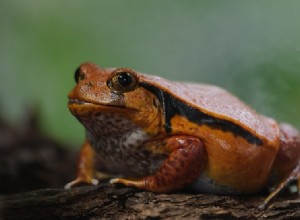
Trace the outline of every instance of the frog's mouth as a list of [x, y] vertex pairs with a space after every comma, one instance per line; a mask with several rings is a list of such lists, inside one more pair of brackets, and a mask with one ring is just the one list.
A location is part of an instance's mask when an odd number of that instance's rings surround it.
[[69, 108], [78, 108], [76, 107], [83, 108], [85, 107], [90, 108], [94, 108], [92, 107], [99, 108], [107, 108], [112, 109], [110, 108], [120, 109], [124, 109], [129, 110], [138, 111], [138, 109], [136, 109], [129, 107], [125, 106], [125, 104], [122, 104], [118, 102], [114, 103], [115, 102], [107, 103], [103, 103], [88, 101], [76, 99], [69, 99], [68, 104]]
[[70, 99], [68, 102], [69, 105], [74, 104], [78, 104], [79, 105], [87, 103], [87, 102], [81, 100], [75, 99]]

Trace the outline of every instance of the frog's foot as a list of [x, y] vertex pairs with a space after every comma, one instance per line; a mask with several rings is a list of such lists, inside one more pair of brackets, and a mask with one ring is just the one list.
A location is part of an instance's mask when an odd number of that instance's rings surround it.
[[72, 181], [67, 184], [66, 184], [64, 188], [66, 189], [70, 189], [77, 186], [84, 185], [98, 185], [99, 181], [97, 179], [91, 178], [87, 178], [89, 179], [77, 177], [76, 179]]
[[195, 180], [200, 174], [203, 170], [206, 164], [207, 160], [206, 152], [204, 147], [202, 143], [199, 139], [193, 137], [179, 136], [174, 136], [167, 140], [168, 144], [171, 148], [172, 152], [169, 156], [157, 171], [154, 175], [141, 178], [137, 179], [133, 179], [115, 178], [109, 182], [113, 184], [118, 183], [137, 188], [148, 190], [155, 192], [162, 192], [160, 193], [168, 192], [179, 189]]
[[100, 182], [96, 179], [94, 179], [95, 170], [94, 169], [94, 161], [95, 153], [92, 147], [89, 142], [85, 140], [80, 151], [79, 159], [78, 164], [78, 171], [76, 179], [72, 181], [65, 185], [65, 189], [69, 189], [76, 186], [83, 185], [87, 185], [89, 184], [96, 185]]

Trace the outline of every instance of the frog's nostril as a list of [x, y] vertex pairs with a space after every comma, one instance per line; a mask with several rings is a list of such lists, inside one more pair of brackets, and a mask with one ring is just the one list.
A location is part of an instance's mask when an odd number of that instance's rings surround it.
[[90, 81], [86, 83], [87, 86], [92, 87], [93, 87], [93, 82]]
[[75, 71], [74, 77], [76, 82], [77, 83], [82, 80], [85, 79], [85, 75], [82, 71], [81, 67], [78, 67]]

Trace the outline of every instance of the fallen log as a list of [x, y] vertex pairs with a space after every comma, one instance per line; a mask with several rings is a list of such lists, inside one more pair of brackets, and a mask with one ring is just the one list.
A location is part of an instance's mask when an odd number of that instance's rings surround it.
[[1, 203], [3, 219], [105, 219], [300, 219], [300, 199], [294, 196], [286, 197], [279, 197], [265, 210], [259, 210], [257, 207], [265, 197], [253, 196], [223, 196], [200, 194], [183, 193], [163, 194], [155, 194], [150, 192], [140, 191], [133, 189], [109, 185], [108, 183], [102, 183], [98, 186], [87, 186], [76, 188], [70, 190], [58, 189], [45, 189], [1, 197]]

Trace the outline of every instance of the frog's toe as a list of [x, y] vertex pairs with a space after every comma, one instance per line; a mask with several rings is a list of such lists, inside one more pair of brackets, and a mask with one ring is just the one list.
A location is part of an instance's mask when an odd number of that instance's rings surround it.
[[128, 179], [118, 178], [114, 178], [110, 180], [110, 184], [121, 184], [129, 187], [133, 187], [143, 189], [145, 188], [145, 182], [143, 178], [134, 180]]
[[114, 178], [109, 181], [111, 183], [109, 184], [114, 184], [121, 183], [120, 180], [120, 178]]
[[88, 180], [84, 179], [78, 178], [74, 180], [65, 185], [64, 189], [65, 188], [66, 189], [70, 189], [77, 186], [84, 185], [90, 185], [88, 184], [94, 185], [98, 185], [99, 181], [96, 179], [90, 179]]
[[95, 179], [92, 179], [91, 182], [92, 185], [98, 185], [99, 184], [99, 180]]
[[122, 184], [127, 186], [131, 186], [135, 185], [136, 181], [129, 180], [121, 178], [114, 178], [110, 180], [110, 184]]
[[66, 189], [70, 189], [75, 186], [79, 184], [78, 183], [77, 179], [75, 180], [74, 180], [68, 183], [63, 187]]

